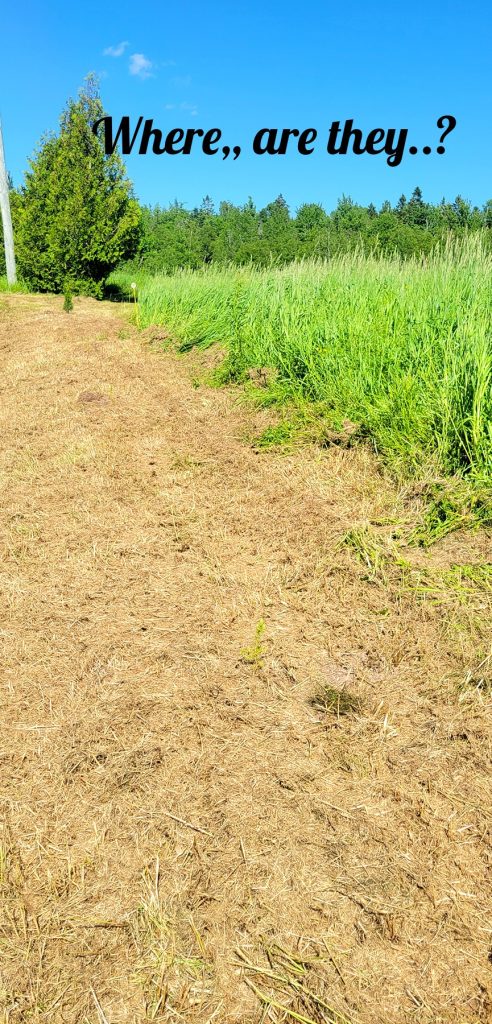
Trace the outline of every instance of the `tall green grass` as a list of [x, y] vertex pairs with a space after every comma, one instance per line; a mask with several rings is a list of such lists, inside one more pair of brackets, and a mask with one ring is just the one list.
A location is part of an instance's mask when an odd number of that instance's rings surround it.
[[[407, 261], [350, 254], [326, 262], [308, 261], [283, 268], [259, 269], [216, 268], [139, 278], [139, 324], [163, 323], [185, 344], [220, 342], [227, 346], [226, 370], [229, 378], [240, 379], [250, 367], [273, 367], [278, 371], [276, 389], [286, 395], [321, 402], [335, 414], [356, 421], [389, 462], [406, 474], [416, 474], [431, 469], [445, 474], [463, 473], [488, 481], [492, 480], [492, 259], [478, 234], [459, 244], [450, 243], [424, 259]], [[124, 275], [112, 275], [122, 288], [129, 287]]]
[[0, 292], [23, 292], [28, 291], [27, 286], [22, 282], [18, 282], [12, 286], [8, 284], [6, 276], [0, 275]]

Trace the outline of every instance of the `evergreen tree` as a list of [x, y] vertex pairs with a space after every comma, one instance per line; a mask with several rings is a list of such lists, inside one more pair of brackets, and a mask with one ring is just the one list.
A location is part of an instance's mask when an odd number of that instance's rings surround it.
[[99, 295], [102, 291], [102, 283], [110, 271], [120, 262], [131, 257], [137, 250], [141, 228], [141, 212], [125, 173], [123, 162], [117, 153], [106, 157], [102, 143], [92, 132], [91, 124], [104, 114], [94, 77], [90, 75], [76, 102], [71, 99], [61, 117], [59, 134], [44, 137], [26, 175], [25, 182], [14, 203], [14, 220], [19, 273], [33, 289], [62, 292], [66, 279], [70, 279], [73, 291]]
[[396, 213], [400, 216], [402, 216], [405, 210], [407, 203], [406, 197], [403, 193], [399, 199], [396, 206]]
[[458, 195], [453, 203], [453, 207], [459, 226], [465, 227], [469, 225], [471, 218], [472, 210], [471, 212], [470, 204], [459, 195]]
[[428, 216], [428, 206], [424, 203], [421, 189], [417, 186], [413, 192], [409, 202], [403, 211], [405, 222], [413, 226], [426, 227]]
[[295, 223], [298, 235], [301, 240], [305, 240], [309, 235], [323, 227], [327, 221], [326, 213], [319, 204], [311, 203], [302, 205], [297, 212]]
[[214, 204], [212, 198], [207, 194], [202, 201], [200, 211], [205, 215], [213, 216], [215, 212], [214, 208]]

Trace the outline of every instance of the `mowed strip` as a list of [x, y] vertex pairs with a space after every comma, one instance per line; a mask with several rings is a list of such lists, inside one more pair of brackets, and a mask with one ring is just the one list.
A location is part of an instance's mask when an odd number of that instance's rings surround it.
[[[0, 296], [1, 702], [0, 1007], [5, 1024], [36, 1020], [119, 1024], [152, 1020], [259, 1022], [269, 1005], [271, 1020], [378, 1022], [491, 1020], [490, 705], [484, 697], [460, 701], [456, 682], [472, 658], [467, 608], [446, 633], [440, 608], [379, 585], [341, 541], [353, 529], [402, 514], [402, 500], [365, 449], [309, 449], [284, 455], [256, 452], [245, 440], [266, 416], [236, 403], [234, 393], [193, 386], [189, 360], [148, 348], [114, 306], [76, 299], [74, 313], [64, 315], [60, 298]], [[491, 540], [481, 535], [462, 540], [462, 555], [482, 556]], [[486, 596], [472, 614], [487, 620]]]

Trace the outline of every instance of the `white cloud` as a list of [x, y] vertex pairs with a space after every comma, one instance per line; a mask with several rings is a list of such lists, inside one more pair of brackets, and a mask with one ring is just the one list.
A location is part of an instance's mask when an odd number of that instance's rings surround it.
[[152, 73], [153, 64], [144, 54], [138, 53], [130, 55], [129, 71], [131, 75], [146, 79], [153, 76]]
[[124, 54], [125, 50], [128, 46], [128, 41], [123, 41], [115, 46], [108, 47], [103, 51], [103, 55], [112, 57], [116, 58], [120, 57]]

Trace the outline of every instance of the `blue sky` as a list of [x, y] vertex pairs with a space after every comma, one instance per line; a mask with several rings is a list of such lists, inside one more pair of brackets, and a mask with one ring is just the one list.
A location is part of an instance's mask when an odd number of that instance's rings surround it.
[[[176, 198], [189, 206], [198, 205], [205, 194], [242, 204], [250, 194], [260, 207], [282, 192], [293, 210], [305, 201], [320, 202], [329, 210], [343, 193], [362, 203], [393, 201], [419, 184], [430, 202], [459, 193], [479, 205], [492, 196], [492, 59], [490, 53], [492, 8], [487, 0], [416, 0], [412, 3], [305, 0], [303, 4], [263, 0], [183, 0], [131, 3], [126, 0], [66, 4], [56, 0], [46, 4], [26, 2], [8, 5], [3, 15], [4, 35], [0, 73], [0, 107], [9, 169], [19, 185], [28, 159], [44, 130], [55, 128], [67, 96], [75, 94], [88, 71], [99, 72], [105, 109], [117, 119], [123, 115], [152, 117], [165, 131], [175, 127], [222, 128], [224, 142], [243, 147], [236, 162], [196, 153], [189, 156], [130, 156], [126, 163], [140, 200], [165, 205]], [[446, 142], [446, 155], [405, 155], [400, 167], [388, 167], [383, 156], [328, 156], [325, 150], [326, 131], [333, 120], [351, 118], [366, 132], [375, 127], [408, 127], [408, 143], [438, 145], [437, 117], [454, 114], [458, 125]], [[317, 149], [312, 156], [258, 157], [249, 151], [254, 132], [266, 126], [318, 129]]]

